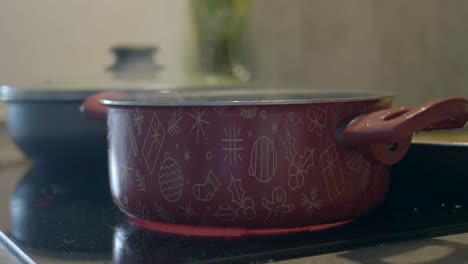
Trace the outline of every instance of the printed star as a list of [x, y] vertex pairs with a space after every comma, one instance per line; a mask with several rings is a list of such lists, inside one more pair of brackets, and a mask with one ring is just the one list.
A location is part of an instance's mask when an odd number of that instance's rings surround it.
[[184, 159], [188, 162], [190, 159], [191, 158], [190, 153], [188, 149], [185, 149], [184, 155]]
[[318, 211], [322, 208], [323, 204], [323, 201], [318, 199], [318, 188], [316, 187], [311, 187], [309, 193], [305, 193], [303, 194], [303, 198], [301, 198], [301, 205], [306, 208], [305, 209], [305, 215], [310, 216], [312, 215], [314, 211]]
[[201, 109], [197, 107], [197, 108], [194, 109], [195, 114], [188, 113], [191, 117], [195, 119], [195, 121], [193, 125], [190, 130], [190, 132], [193, 132], [196, 128], [196, 133], [197, 139], [196, 137], [196, 142], [199, 143], [199, 139], [200, 133], [204, 138], [206, 142], [207, 139], [205, 134], [204, 125], [210, 125], [211, 123], [203, 119], [206, 109], [202, 111]]
[[183, 213], [187, 216], [187, 220], [191, 217], [195, 215], [199, 215], [193, 211], [195, 210], [191, 207], [191, 199], [186, 207], [179, 207], [185, 212]]
[[142, 126], [144, 122], [144, 117], [142, 113], [139, 109], [137, 109], [134, 115], [133, 120], [135, 126], [137, 127], [137, 131], [138, 135], [141, 135], [142, 133]]
[[158, 142], [160, 141], [159, 139], [161, 135], [159, 131], [156, 129], [155, 129], [153, 134], [152, 137], [153, 138]]

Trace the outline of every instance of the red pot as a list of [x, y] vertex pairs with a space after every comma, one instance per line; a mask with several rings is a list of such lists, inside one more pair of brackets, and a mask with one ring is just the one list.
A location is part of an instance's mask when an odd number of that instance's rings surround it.
[[108, 117], [108, 130], [111, 191], [116, 205], [138, 225], [164, 232], [204, 236], [234, 236], [279, 234], [311, 230], [338, 225], [358, 217], [377, 206], [385, 198], [389, 185], [390, 166], [404, 156], [410, 144], [412, 135], [419, 130], [445, 129], [462, 127], [468, 120], [468, 100], [461, 98], [437, 100], [416, 108], [389, 108], [393, 97], [358, 94], [319, 94], [308, 91], [245, 94], [238, 90], [229, 95], [185, 93], [149, 93], [128, 95], [100, 94], [90, 98], [84, 105], [85, 113], [93, 117]]

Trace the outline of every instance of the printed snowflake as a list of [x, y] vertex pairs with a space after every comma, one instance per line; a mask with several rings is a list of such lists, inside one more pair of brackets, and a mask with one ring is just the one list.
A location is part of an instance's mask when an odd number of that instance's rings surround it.
[[195, 210], [191, 207], [191, 200], [190, 200], [187, 206], [183, 207], [180, 207], [180, 209], [182, 209], [187, 218], [188, 221], [189, 219], [189, 218], [195, 215], [199, 215], [193, 211]]
[[191, 133], [196, 129], [196, 133], [197, 137], [196, 140], [197, 144], [199, 143], [199, 139], [200, 133], [204, 138], [206, 141], [206, 137], [204, 129], [204, 125], [210, 125], [211, 123], [203, 119], [203, 116], [206, 111], [206, 109], [202, 111], [199, 107], [195, 107], [197, 108], [194, 108], [194, 114], [190, 113], [188, 114], [196, 120], [190, 130], [190, 134]]
[[188, 162], [190, 159], [191, 158], [190, 153], [188, 149], [185, 149], [184, 156], [184, 160]]
[[305, 215], [309, 215], [308, 216], [312, 215], [314, 211], [318, 211], [322, 208], [323, 204], [323, 201], [318, 199], [318, 188], [312, 186], [309, 192], [310, 193], [305, 193], [303, 194], [303, 198], [301, 198], [301, 205], [306, 208], [305, 209]]
[[133, 119], [134, 125], [137, 129], [137, 134], [140, 135], [142, 134], [142, 126], [144, 122], [144, 117], [141, 111], [142, 110], [136, 109]]
[[224, 161], [228, 160], [229, 161], [229, 165], [236, 165], [239, 161], [243, 160], [242, 159], [240, 155], [240, 151], [244, 150], [244, 148], [238, 145], [244, 141], [238, 137], [241, 131], [241, 128], [236, 128], [236, 126], [230, 124], [228, 128], [224, 128], [224, 132], [227, 138], [223, 138], [222, 141], [226, 146], [221, 149], [226, 152], [224, 159]]

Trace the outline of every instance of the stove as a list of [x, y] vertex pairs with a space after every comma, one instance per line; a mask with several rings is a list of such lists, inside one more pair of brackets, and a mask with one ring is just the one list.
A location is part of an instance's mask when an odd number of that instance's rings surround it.
[[[1, 201], [9, 211], [0, 213], [0, 218], [9, 219], [10, 224], [3, 230], [20, 249], [38, 263], [73, 263], [86, 260], [90, 263], [262, 263], [353, 249], [358, 247], [379, 245], [385, 243], [458, 233], [468, 231], [468, 196], [463, 192], [468, 183], [468, 177], [459, 173], [451, 175], [449, 170], [442, 171], [416, 168], [406, 159], [393, 167], [391, 188], [387, 200], [376, 210], [350, 224], [328, 231], [271, 238], [255, 238], [243, 240], [217, 240], [182, 238], [149, 232], [131, 225], [113, 204], [108, 188], [107, 166], [83, 166], [69, 167], [62, 165], [38, 165], [30, 167], [27, 172], [16, 176], [19, 180], [11, 188], [9, 197]], [[4, 171], [0, 182], [12, 179]], [[413, 147], [409, 153], [417, 151], [417, 147]], [[10, 170], [9, 174], [15, 174], [16, 170]]]

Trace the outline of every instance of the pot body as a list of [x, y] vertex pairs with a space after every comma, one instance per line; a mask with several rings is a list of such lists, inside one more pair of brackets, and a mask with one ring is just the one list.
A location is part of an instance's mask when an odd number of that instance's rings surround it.
[[336, 139], [336, 133], [339, 128], [361, 114], [389, 107], [392, 99], [385, 98], [361, 101], [316, 103], [291, 105], [219, 106], [194, 107], [190, 106], [108, 106], [108, 130], [111, 191], [116, 204], [129, 216], [153, 221], [206, 226], [271, 227], [288, 227], [330, 223], [357, 217], [377, 206], [385, 197], [389, 184], [389, 166], [366, 159], [355, 150], [342, 148]]
[[105, 162], [107, 157], [106, 152], [107, 145], [106, 138], [106, 126], [101, 122], [86, 118], [79, 110], [82, 100], [71, 101], [67, 100], [60, 101], [60, 100], [51, 101], [45, 100], [27, 100], [23, 101], [12, 101], [6, 102], [6, 114], [8, 131], [16, 145], [31, 159], [35, 161], [44, 162], [88, 163], [93, 162], [100, 163]]

